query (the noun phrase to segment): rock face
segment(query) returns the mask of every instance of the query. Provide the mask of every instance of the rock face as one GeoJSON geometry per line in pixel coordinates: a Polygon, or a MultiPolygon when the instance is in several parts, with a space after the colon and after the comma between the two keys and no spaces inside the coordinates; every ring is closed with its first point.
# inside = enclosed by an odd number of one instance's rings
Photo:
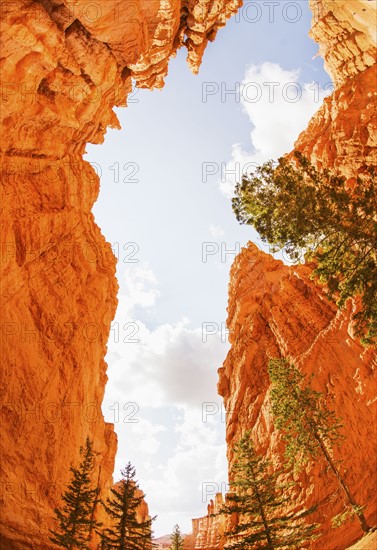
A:
{"type": "Polygon", "coordinates": [[[377,532],[375,531],[373,532],[368,534],[364,537],[357,543],[348,549],[351,550],[370,550],[376,548],[377,544],[377,532]]]}
{"type": "Polygon", "coordinates": [[[206,45],[240,4],[240,0],[111,0],[89,3],[84,0],[19,0],[15,2],[2,2],[1,93],[2,202],[1,282],[2,376],[1,519],[1,548],[49,549],[48,530],[52,525],[52,510],[56,506],[71,463],[78,463],[79,449],[88,434],[98,453],[96,477],[103,497],[112,482],[116,440],[112,425],[104,423],[101,407],[106,379],[105,353],[110,324],[116,308],[115,258],[94,221],[91,210],[98,194],[99,180],[93,168],[82,159],[86,143],[101,143],[107,127],[119,127],[112,107],[125,105],[133,78],[140,87],[162,87],[169,59],[182,44],[188,48],[188,64],[196,73],[206,45]]]}
{"type": "Polygon", "coordinates": [[[319,43],[319,52],[325,61],[325,67],[337,88],[375,64],[376,52],[376,9],[375,2],[368,0],[310,0],[310,6],[313,13],[312,26],[310,36],[319,43]]]}
{"type": "MultiPolygon", "coordinates": [[[[338,416],[343,419],[346,438],[340,451],[335,450],[335,458],[343,460],[344,475],[358,502],[367,505],[366,514],[373,526],[377,518],[377,504],[375,496],[375,454],[373,450],[376,432],[371,420],[377,415],[375,395],[376,385],[375,370],[377,366],[375,350],[365,350],[352,336],[349,323],[353,304],[349,302],[347,310],[339,311],[310,279],[310,266],[289,267],[262,252],[250,242],[235,260],[231,273],[228,325],[232,347],[223,366],[219,372],[219,393],[223,396],[227,413],[226,425],[229,463],[233,461],[232,447],[246,429],[252,429],[253,438],[259,452],[270,457],[274,463],[280,463],[281,443],[272,421],[269,393],[268,360],[279,356],[289,357],[305,374],[314,375],[312,386],[328,396],[338,416]]],[[[342,510],[344,499],[335,480],[326,470],[325,463],[319,458],[315,465],[307,468],[300,478],[302,489],[294,497],[305,508],[317,503],[321,504],[313,520],[322,524],[323,536],[311,546],[316,549],[342,550],[363,535],[358,522],[353,521],[336,530],[330,527],[330,519],[342,510]]]]}
{"type": "Polygon", "coordinates": [[[311,120],[307,129],[299,137],[294,147],[300,150],[320,168],[334,168],[341,174],[347,178],[354,178],[355,174],[362,173],[367,166],[376,165],[376,148],[377,144],[376,129],[377,124],[376,105],[377,92],[375,84],[377,80],[377,69],[376,65],[361,73],[335,91],[331,96],[327,97],[319,110],[311,120]]]}
{"type": "Polygon", "coordinates": [[[320,167],[334,168],[347,178],[351,178],[364,170],[366,166],[377,165],[376,153],[377,139],[376,132],[377,120],[376,109],[377,93],[376,89],[377,69],[375,62],[377,54],[376,40],[377,32],[376,4],[367,0],[311,0],[310,4],[313,12],[311,35],[319,44],[319,50],[325,61],[326,68],[332,78],[335,89],[311,120],[308,127],[299,137],[294,147],[304,153],[320,167]]]}

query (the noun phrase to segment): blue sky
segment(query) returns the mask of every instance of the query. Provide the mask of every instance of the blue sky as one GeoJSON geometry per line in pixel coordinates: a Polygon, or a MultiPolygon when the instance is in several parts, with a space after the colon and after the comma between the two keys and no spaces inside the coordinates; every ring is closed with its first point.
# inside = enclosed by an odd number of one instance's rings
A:
{"type": "Polygon", "coordinates": [[[184,49],[172,60],[163,90],[135,90],[128,107],[116,111],[122,127],[121,131],[108,130],[104,145],[87,147],[87,160],[96,164],[101,173],[101,191],[94,209],[96,220],[118,257],[119,307],[113,324],[108,347],[109,378],[103,409],[107,421],[114,421],[119,440],[115,476],[128,459],[135,465],[141,487],[146,493],[151,512],[159,515],[154,527],[157,535],[169,533],[177,522],[186,533],[191,529],[191,518],[204,515],[212,492],[226,485],[225,428],[220,399],[216,393],[217,372],[229,349],[225,329],[229,268],[237,251],[250,240],[259,241],[252,229],[238,225],[231,210],[230,197],[234,181],[244,168],[288,152],[299,134],[331,88],[330,80],[317,53],[318,47],[308,36],[311,17],[306,0],[271,2],[248,2],[208,46],[199,75],[193,76],[186,66],[184,49]]]}

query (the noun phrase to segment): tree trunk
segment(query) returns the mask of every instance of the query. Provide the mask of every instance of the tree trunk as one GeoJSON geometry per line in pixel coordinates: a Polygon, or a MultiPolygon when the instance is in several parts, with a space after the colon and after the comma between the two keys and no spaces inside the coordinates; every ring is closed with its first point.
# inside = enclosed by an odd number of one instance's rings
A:
{"type": "Polygon", "coordinates": [[[99,469],[97,481],[97,489],[96,498],[94,499],[92,511],[91,516],[91,520],[89,532],[88,537],[88,541],[89,543],[92,537],[94,520],[95,516],[95,511],[97,507],[97,505],[99,501],[97,497],[98,497],[99,491],[99,486],[101,471],[101,466],[99,466],[99,469]]]}
{"type": "MultiPolygon", "coordinates": [[[[348,500],[354,509],[358,506],[346,483],[342,478],[331,457],[322,439],[318,433],[315,433],[315,437],[323,453],[325,458],[343,490],[346,495],[348,500]]],[[[365,517],[362,511],[356,512],[356,513],[363,531],[366,533],[370,530],[365,517]]]]}
{"type": "MultiPolygon", "coordinates": [[[[255,490],[257,499],[259,504],[260,511],[265,531],[268,544],[268,549],[270,550],[274,550],[273,541],[272,543],[270,529],[268,524],[264,509],[263,504],[261,500],[257,486],[255,486],[255,490]]],[[[256,478],[254,473],[254,469],[251,466],[252,473],[255,481],[256,478]]]]}

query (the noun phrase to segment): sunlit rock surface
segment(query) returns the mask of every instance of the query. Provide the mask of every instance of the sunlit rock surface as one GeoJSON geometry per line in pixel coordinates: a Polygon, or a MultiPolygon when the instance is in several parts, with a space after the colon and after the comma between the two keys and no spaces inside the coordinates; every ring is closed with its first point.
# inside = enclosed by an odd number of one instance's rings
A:
{"type": "Polygon", "coordinates": [[[207,515],[200,518],[192,519],[192,533],[185,538],[184,545],[184,550],[194,550],[198,548],[208,550],[215,550],[222,549],[224,540],[223,535],[225,531],[227,521],[225,517],[217,515],[223,505],[223,497],[221,493],[218,493],[215,497],[207,506],[207,515]]]}
{"type": "Polygon", "coordinates": [[[334,90],[311,120],[307,128],[299,137],[295,145],[319,167],[334,168],[347,178],[352,178],[365,170],[366,166],[376,166],[377,126],[376,106],[377,102],[377,67],[375,61],[377,57],[376,39],[377,35],[377,24],[376,3],[368,0],[310,0],[313,16],[311,35],[319,44],[319,50],[325,61],[325,66],[333,81],[334,90]]]}
{"type": "MultiPolygon", "coordinates": [[[[351,324],[352,302],[342,311],[338,311],[310,279],[311,269],[307,266],[289,267],[262,252],[250,242],[234,262],[231,273],[228,325],[232,347],[223,366],[219,372],[219,393],[223,396],[227,413],[226,431],[230,465],[234,459],[232,448],[245,429],[251,429],[258,451],[269,456],[275,464],[280,464],[281,448],[280,437],[274,429],[271,413],[267,364],[269,359],[282,356],[291,358],[300,369],[309,376],[313,375],[312,386],[327,396],[329,404],[343,420],[345,440],[341,448],[334,451],[335,460],[343,460],[342,472],[358,503],[367,505],[366,515],[372,525],[377,521],[376,484],[376,462],[374,450],[376,434],[374,420],[376,416],[376,350],[366,350],[353,338],[351,324]]],[[[302,488],[291,496],[305,509],[316,503],[321,505],[311,519],[321,524],[322,537],[311,546],[317,549],[342,550],[363,535],[357,520],[347,523],[337,530],[330,527],[331,518],[342,511],[344,499],[335,479],[326,469],[326,463],[319,458],[314,465],[308,467],[298,480],[302,488]]]]}
{"type": "Polygon", "coordinates": [[[196,73],[206,45],[240,4],[239,0],[109,0],[97,2],[58,0],[19,0],[2,2],[1,84],[2,218],[1,280],[2,362],[1,522],[0,526],[1,548],[31,548],[43,550],[49,548],[48,531],[52,524],[53,511],[68,476],[71,462],[77,464],[80,447],[88,434],[94,441],[94,448],[98,453],[95,477],[103,498],[112,482],[116,442],[113,426],[104,422],[101,407],[106,381],[105,355],[110,325],[117,306],[114,255],[94,221],[91,210],[99,192],[99,180],[94,169],[82,159],[86,143],[102,143],[107,127],[120,127],[112,107],[125,105],[134,78],[138,87],[162,87],[170,58],[183,45],[187,47],[189,67],[196,73]]]}

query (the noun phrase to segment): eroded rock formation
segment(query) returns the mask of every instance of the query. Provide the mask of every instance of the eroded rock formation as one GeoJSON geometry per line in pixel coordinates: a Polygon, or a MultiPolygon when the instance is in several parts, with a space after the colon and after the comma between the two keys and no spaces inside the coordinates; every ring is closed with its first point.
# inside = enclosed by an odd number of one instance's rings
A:
{"type": "Polygon", "coordinates": [[[310,4],[313,12],[311,35],[319,44],[319,50],[325,61],[325,66],[331,77],[335,88],[334,93],[327,97],[321,107],[311,120],[307,128],[299,137],[295,146],[310,158],[319,167],[334,168],[347,178],[352,178],[368,166],[377,165],[376,149],[377,145],[376,129],[377,125],[376,105],[377,101],[377,66],[375,62],[377,55],[376,38],[377,34],[376,15],[376,4],[367,0],[311,0],[310,4]]]}
{"type": "Polygon", "coordinates": [[[119,127],[112,107],[125,105],[134,79],[138,87],[162,87],[169,59],[184,44],[188,50],[188,63],[193,72],[197,71],[206,45],[240,4],[240,0],[109,0],[91,3],[84,0],[20,0],[2,2],[1,92],[2,212],[1,284],[2,330],[2,377],[1,520],[0,528],[2,548],[49,548],[48,531],[71,461],[77,463],[80,445],[90,436],[98,453],[96,477],[103,497],[112,482],[116,440],[112,425],[104,423],[101,407],[106,379],[105,353],[110,324],[116,309],[115,257],[94,221],[91,209],[98,195],[99,181],[94,169],[82,159],[86,143],[101,143],[107,127],[119,127]]]}
{"type": "Polygon", "coordinates": [[[319,45],[319,51],[325,62],[325,67],[337,88],[346,83],[356,76],[375,64],[376,54],[376,8],[374,0],[310,0],[310,5],[313,15],[312,24],[310,35],[319,45]]]}
{"type": "MultiPolygon", "coordinates": [[[[311,270],[309,266],[290,267],[262,252],[250,242],[248,247],[243,249],[233,265],[231,275],[228,325],[232,347],[220,372],[219,393],[223,396],[227,413],[227,438],[229,463],[233,461],[232,447],[246,429],[251,428],[258,451],[270,456],[274,463],[280,464],[281,440],[273,425],[269,397],[270,382],[267,371],[268,359],[282,356],[290,357],[301,370],[310,376],[314,374],[312,385],[327,396],[336,412],[343,420],[346,438],[340,451],[335,450],[335,458],[343,460],[344,475],[358,502],[367,505],[366,514],[372,525],[377,521],[377,504],[375,496],[375,456],[373,449],[376,434],[372,419],[376,418],[376,350],[366,350],[353,338],[350,320],[353,304],[349,303],[345,311],[338,311],[334,304],[327,300],[324,293],[310,280],[311,270]]],[[[317,503],[321,504],[313,519],[321,524],[323,535],[312,547],[317,549],[342,550],[363,535],[356,519],[336,530],[330,527],[331,518],[343,510],[344,499],[335,479],[326,470],[326,464],[320,459],[305,470],[300,479],[303,489],[295,494],[295,500],[305,508],[317,503]]]]}
{"type": "Polygon", "coordinates": [[[207,506],[207,515],[200,518],[192,519],[192,533],[185,538],[184,543],[184,549],[187,550],[203,549],[208,550],[219,550],[223,548],[223,535],[225,531],[226,519],[224,516],[217,516],[223,504],[223,497],[221,493],[217,493],[215,497],[207,506]]]}

